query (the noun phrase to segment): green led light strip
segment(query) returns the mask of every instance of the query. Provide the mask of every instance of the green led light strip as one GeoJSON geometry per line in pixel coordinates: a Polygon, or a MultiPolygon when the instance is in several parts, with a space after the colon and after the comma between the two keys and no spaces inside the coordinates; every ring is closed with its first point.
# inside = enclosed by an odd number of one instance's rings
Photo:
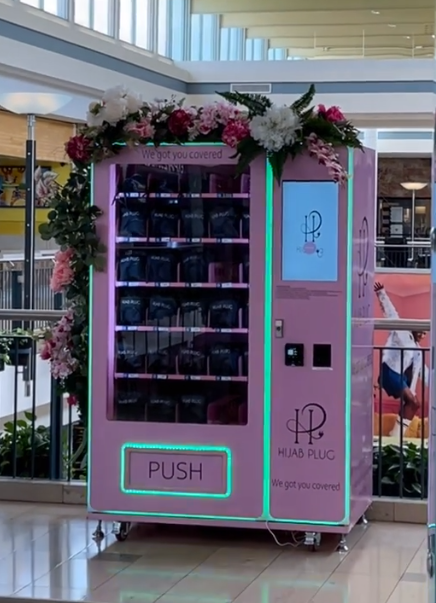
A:
{"type": "MultiPolygon", "coordinates": [[[[92,393],[93,385],[93,364],[92,362],[93,350],[93,268],[91,265],[89,271],[89,298],[88,303],[89,307],[88,328],[88,405],[87,412],[88,418],[87,441],[87,469],[86,473],[87,493],[87,507],[91,509],[90,499],[91,501],[91,462],[92,440],[91,434],[92,430],[92,401],[93,397],[92,393]]],[[[90,169],[90,206],[94,206],[94,186],[95,168],[93,163],[90,169]]]]}
{"type": "Polygon", "coordinates": [[[339,522],[282,519],[273,517],[270,512],[271,488],[271,362],[272,328],[272,255],[274,182],[270,165],[267,166],[267,195],[266,227],[265,304],[265,362],[264,367],[265,381],[264,412],[264,514],[267,508],[266,518],[272,522],[300,525],[335,526],[340,526],[348,524],[350,519],[351,481],[351,376],[352,328],[352,288],[353,266],[353,221],[354,153],[353,149],[348,149],[348,168],[349,179],[347,185],[347,256],[346,273],[347,283],[346,287],[345,364],[345,459],[344,518],[339,522]],[[265,505],[266,497],[269,502],[265,505]]]}
{"type": "Polygon", "coordinates": [[[167,444],[124,443],[121,448],[120,469],[120,489],[124,494],[133,495],[166,496],[221,499],[230,497],[232,492],[232,475],[233,471],[232,462],[232,454],[229,448],[221,446],[175,445],[167,444]],[[215,493],[184,491],[145,489],[132,489],[126,487],[127,470],[126,469],[126,456],[130,450],[144,451],[149,452],[155,451],[172,452],[189,452],[195,454],[202,453],[209,454],[216,453],[225,455],[226,459],[226,491],[223,493],[215,493]]]}
{"type": "Polygon", "coordinates": [[[266,192],[265,197],[266,201],[265,214],[265,263],[264,276],[265,280],[264,303],[264,431],[263,436],[264,440],[263,453],[264,451],[263,476],[263,516],[264,520],[271,519],[270,509],[271,499],[271,446],[272,380],[271,376],[272,370],[272,301],[273,279],[273,247],[274,225],[274,190],[275,182],[272,167],[267,159],[266,164],[266,192]]]}

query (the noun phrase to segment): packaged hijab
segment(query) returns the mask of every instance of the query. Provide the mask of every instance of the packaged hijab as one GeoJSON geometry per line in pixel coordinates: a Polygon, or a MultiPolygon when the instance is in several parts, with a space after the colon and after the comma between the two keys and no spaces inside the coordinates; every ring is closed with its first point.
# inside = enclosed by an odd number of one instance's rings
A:
{"type": "Polygon", "coordinates": [[[219,300],[211,303],[209,307],[209,326],[212,328],[226,328],[224,329],[238,328],[239,324],[238,325],[239,304],[234,300],[219,300]]]}
{"type": "Polygon", "coordinates": [[[249,283],[249,268],[250,264],[249,260],[249,256],[248,254],[244,256],[242,266],[242,279],[244,283],[249,283]]]}
{"type": "Polygon", "coordinates": [[[178,215],[175,209],[168,208],[163,210],[159,209],[152,210],[150,214],[150,236],[160,238],[169,238],[178,236],[178,215]]]}
{"type": "Polygon", "coordinates": [[[152,353],[148,355],[147,372],[151,374],[175,374],[176,370],[175,364],[175,360],[174,356],[170,353],[168,349],[161,349],[156,352],[152,353]]]}
{"type": "Polygon", "coordinates": [[[147,282],[172,282],[176,281],[177,272],[175,258],[167,253],[161,253],[157,251],[152,251],[147,258],[147,282]]]}
{"type": "Polygon", "coordinates": [[[185,255],[182,260],[182,273],[181,277],[183,282],[197,283],[208,282],[207,263],[205,260],[203,255],[193,252],[185,255]]]}
{"type": "Polygon", "coordinates": [[[133,391],[118,391],[116,394],[116,414],[117,420],[135,421],[144,421],[144,416],[145,404],[141,393],[133,391]]]}
{"type": "Polygon", "coordinates": [[[247,239],[249,238],[250,234],[250,215],[248,211],[249,210],[244,210],[242,214],[241,222],[242,238],[247,239]]]}
{"type": "Polygon", "coordinates": [[[210,233],[212,237],[221,238],[239,238],[239,230],[237,217],[235,211],[232,207],[217,207],[216,209],[212,210],[209,216],[210,228],[210,233]]]}
{"type": "Polygon", "coordinates": [[[120,203],[120,211],[119,232],[120,236],[127,237],[146,237],[146,209],[145,204],[132,200],[126,200],[121,202],[120,203]]]}
{"type": "Polygon", "coordinates": [[[210,351],[209,362],[210,374],[217,376],[238,376],[239,372],[239,354],[238,350],[229,345],[221,344],[217,344],[212,347],[210,351]]]}
{"type": "Polygon", "coordinates": [[[124,294],[119,301],[119,306],[120,324],[124,326],[137,326],[145,324],[145,303],[144,299],[136,295],[132,295],[124,294]]]}
{"type": "Polygon", "coordinates": [[[170,422],[172,423],[176,421],[176,400],[170,396],[154,396],[150,397],[147,403],[147,420],[150,422],[161,422],[165,423],[170,422]]]}
{"type": "Polygon", "coordinates": [[[206,356],[202,351],[187,347],[180,350],[178,357],[178,369],[180,374],[191,375],[206,375],[206,356]]]}
{"type": "Polygon", "coordinates": [[[137,352],[133,343],[122,339],[117,342],[117,372],[124,373],[141,373],[144,369],[144,355],[137,352]]]}
{"type": "Polygon", "coordinates": [[[200,327],[204,326],[204,302],[201,300],[183,300],[180,304],[180,309],[182,321],[182,326],[187,327],[200,327]]]}
{"type": "Polygon", "coordinates": [[[133,250],[124,254],[119,258],[118,265],[119,280],[125,282],[138,282],[144,280],[144,258],[142,254],[133,250]]]}
{"type": "Polygon", "coordinates": [[[181,397],[180,404],[180,421],[183,423],[206,423],[207,419],[207,405],[205,396],[197,395],[185,395],[181,397]]]}
{"type": "Polygon", "coordinates": [[[182,233],[184,237],[191,238],[201,238],[205,236],[205,218],[203,209],[191,209],[187,210],[182,210],[182,233]]]}
{"type": "Polygon", "coordinates": [[[153,296],[150,300],[149,304],[148,317],[149,321],[157,321],[159,322],[168,319],[170,319],[176,315],[177,311],[177,304],[174,298],[169,297],[153,296]]]}

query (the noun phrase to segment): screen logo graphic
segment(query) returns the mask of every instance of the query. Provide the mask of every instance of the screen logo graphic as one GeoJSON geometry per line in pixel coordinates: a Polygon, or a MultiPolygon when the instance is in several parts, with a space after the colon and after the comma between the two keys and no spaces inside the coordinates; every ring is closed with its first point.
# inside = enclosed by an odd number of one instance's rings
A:
{"type": "Polygon", "coordinates": [[[324,435],[324,431],[322,429],[327,421],[327,414],[324,408],[318,404],[310,403],[299,409],[295,409],[294,414],[294,418],[288,420],[286,424],[286,429],[295,436],[294,442],[295,446],[300,444],[300,438],[304,435],[308,444],[312,446],[314,442],[322,439],[324,435]]]}
{"type": "Polygon", "coordinates": [[[315,254],[319,257],[322,257],[323,253],[323,249],[317,246],[316,241],[321,236],[322,218],[320,212],[316,211],[311,211],[310,213],[304,216],[304,221],[301,225],[301,230],[304,236],[304,245],[300,248],[301,252],[307,255],[311,255],[315,254]]]}

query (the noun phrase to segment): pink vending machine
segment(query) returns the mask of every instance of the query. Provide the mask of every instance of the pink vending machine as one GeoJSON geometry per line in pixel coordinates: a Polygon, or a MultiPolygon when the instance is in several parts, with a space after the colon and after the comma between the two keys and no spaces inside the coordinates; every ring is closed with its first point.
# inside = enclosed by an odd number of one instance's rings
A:
{"type": "Polygon", "coordinates": [[[350,180],[344,187],[329,181],[326,170],[307,156],[286,164],[280,187],[273,179],[265,158],[259,158],[243,173],[238,175],[232,150],[218,144],[129,148],[94,168],[94,202],[104,211],[97,228],[108,249],[106,270],[92,274],[91,383],[89,443],[89,511],[99,522],[95,537],[102,537],[101,520],[112,519],[118,539],[125,539],[132,522],[175,523],[300,530],[306,533],[306,543],[316,547],[321,532],[347,533],[364,514],[370,502],[372,483],[372,286],[374,267],[375,166],[373,152],[340,151],[350,170],[350,180]]]}

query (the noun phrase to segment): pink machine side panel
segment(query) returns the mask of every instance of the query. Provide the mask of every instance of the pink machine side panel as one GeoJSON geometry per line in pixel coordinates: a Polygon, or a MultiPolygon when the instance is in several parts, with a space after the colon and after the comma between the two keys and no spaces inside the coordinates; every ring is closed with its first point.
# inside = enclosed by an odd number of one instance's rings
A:
{"type": "Polygon", "coordinates": [[[372,496],[373,434],[373,336],[374,296],[373,292],[375,255],[374,247],[376,198],[376,176],[375,151],[366,148],[364,152],[354,151],[353,206],[353,270],[352,293],[353,322],[352,339],[352,405],[351,428],[352,435],[351,484],[351,520],[353,524],[361,518],[370,504],[372,496]]]}
{"type": "MultiPolygon", "coordinates": [[[[168,147],[159,153],[148,147],[124,151],[117,157],[96,166],[94,188],[95,202],[104,212],[98,223],[98,232],[108,248],[108,260],[106,270],[94,274],[93,290],[91,431],[90,435],[91,449],[90,499],[89,506],[91,512],[126,516],[130,513],[135,514],[135,521],[146,521],[155,514],[169,514],[174,517],[199,518],[257,518],[262,515],[263,415],[263,348],[265,217],[265,161],[261,158],[253,164],[251,175],[250,313],[249,332],[249,379],[248,391],[249,403],[248,422],[247,426],[196,425],[114,421],[109,419],[113,393],[115,302],[114,295],[115,267],[115,164],[194,164],[199,165],[234,164],[231,150],[225,147],[168,147]],[[230,477],[231,496],[218,498],[189,496],[136,495],[122,492],[120,480],[121,450],[125,443],[195,446],[215,446],[226,451],[210,454],[185,451],[182,460],[177,451],[167,452],[170,461],[177,459],[190,462],[196,455],[195,461],[204,463],[204,471],[216,476],[215,480],[209,475],[204,485],[193,483],[182,489],[184,493],[198,491],[222,495],[226,492],[225,470],[230,468],[226,450],[230,450],[232,470],[230,477]]],[[[143,459],[150,460],[154,453],[142,456],[133,450],[129,450],[131,471],[140,476],[143,459]]]]}
{"type": "MultiPolygon", "coordinates": [[[[273,310],[272,375],[271,507],[271,516],[278,521],[282,519],[302,524],[313,522],[340,524],[346,520],[345,414],[347,243],[347,187],[331,183],[326,170],[306,156],[286,164],[281,186],[275,185],[274,194],[273,310]],[[287,354],[297,354],[304,352],[303,366],[287,366],[284,359],[287,354]],[[283,337],[278,337],[276,321],[283,321],[283,337]]],[[[347,150],[341,150],[341,161],[347,166],[347,150]]]]}

